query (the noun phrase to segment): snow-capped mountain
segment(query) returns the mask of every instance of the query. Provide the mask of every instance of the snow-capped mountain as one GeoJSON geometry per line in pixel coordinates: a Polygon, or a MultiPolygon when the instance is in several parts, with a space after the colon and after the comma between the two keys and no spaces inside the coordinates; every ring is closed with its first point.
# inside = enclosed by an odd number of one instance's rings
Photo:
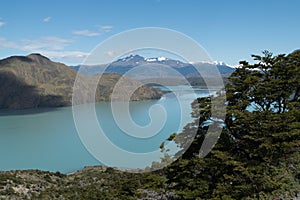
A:
{"type": "Polygon", "coordinates": [[[167,58],[162,56],[158,57],[145,58],[139,55],[131,55],[126,57],[117,60],[117,61],[111,63],[110,66],[134,66],[138,65],[155,63],[156,64],[162,64],[173,67],[182,67],[190,64],[186,63],[184,63],[180,61],[167,58]]]}
{"type": "MultiPolygon", "coordinates": [[[[159,71],[161,68],[161,66],[166,66],[170,67],[174,69],[183,75],[187,77],[195,77],[200,76],[194,66],[198,67],[202,70],[206,72],[210,71],[211,67],[216,66],[218,69],[221,75],[229,75],[236,70],[223,62],[216,61],[212,62],[190,63],[186,63],[181,61],[168,58],[160,56],[160,57],[145,58],[145,57],[138,55],[129,55],[129,56],[122,58],[115,61],[108,65],[85,66],[76,66],[72,68],[77,70],[81,67],[83,68],[82,72],[88,75],[94,75],[98,73],[102,73],[104,72],[109,73],[113,73],[124,74],[135,67],[142,66],[146,68],[153,67],[159,71]]],[[[210,73],[205,73],[208,74],[210,73]]]]}

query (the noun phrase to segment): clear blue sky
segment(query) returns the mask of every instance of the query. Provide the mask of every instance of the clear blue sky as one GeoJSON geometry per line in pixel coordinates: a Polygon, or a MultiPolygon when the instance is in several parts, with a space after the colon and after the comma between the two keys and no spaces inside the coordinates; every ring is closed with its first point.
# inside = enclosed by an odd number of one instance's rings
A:
{"type": "Polygon", "coordinates": [[[266,49],[276,53],[287,53],[300,48],[300,0],[281,1],[273,0],[177,0],[87,0],[66,1],[60,0],[43,1],[39,0],[3,0],[0,4],[0,58],[15,55],[26,55],[33,52],[39,52],[55,60],[70,64],[80,63],[83,59],[97,44],[113,35],[129,29],[152,26],[173,29],[191,37],[204,47],[214,60],[224,61],[231,65],[236,65],[241,60],[250,60],[250,54],[257,54],[266,49]]]}

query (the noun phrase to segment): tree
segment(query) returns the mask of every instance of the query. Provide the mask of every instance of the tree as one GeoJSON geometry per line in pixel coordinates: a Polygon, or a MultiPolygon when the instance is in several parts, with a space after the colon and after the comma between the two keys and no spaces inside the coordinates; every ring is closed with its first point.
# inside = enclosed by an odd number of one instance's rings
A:
{"type": "Polygon", "coordinates": [[[211,108],[210,101],[212,97],[198,99],[199,107],[194,109],[194,114],[197,118],[194,123],[187,126],[174,140],[180,147],[184,147],[187,140],[191,139],[190,132],[198,125],[198,130],[192,144],[178,161],[168,168],[168,176],[170,184],[184,199],[194,199],[198,197],[207,199],[214,198],[218,199],[269,198],[282,198],[295,197],[300,190],[299,180],[300,162],[299,150],[300,146],[300,72],[300,51],[296,51],[289,55],[282,54],[274,56],[268,51],[263,51],[263,56],[252,55],[256,64],[250,64],[245,61],[240,62],[240,66],[229,78],[229,82],[225,87],[227,98],[227,114],[223,124],[224,128],[218,142],[210,153],[204,158],[198,158],[199,148],[207,134],[208,125],[221,122],[211,117],[211,108]]]}

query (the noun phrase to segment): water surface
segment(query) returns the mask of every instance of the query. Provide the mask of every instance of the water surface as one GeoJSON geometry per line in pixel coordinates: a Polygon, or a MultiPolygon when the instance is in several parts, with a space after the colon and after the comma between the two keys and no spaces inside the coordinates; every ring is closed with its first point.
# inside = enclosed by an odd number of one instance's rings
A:
{"type": "MultiPolygon", "coordinates": [[[[85,148],[81,142],[77,133],[73,119],[71,106],[62,108],[50,109],[37,109],[18,111],[0,111],[0,170],[32,169],[36,169],[52,171],[58,171],[66,173],[81,169],[85,166],[101,165],[85,148]]],[[[187,86],[173,86],[165,90],[172,89],[183,97],[184,113],[181,113],[182,109],[179,108],[177,99],[173,93],[167,93],[159,100],[142,101],[130,103],[130,110],[133,120],[140,125],[147,125],[150,121],[148,113],[150,107],[156,103],[164,107],[167,113],[167,122],[160,132],[156,135],[148,139],[135,138],[123,133],[114,122],[111,112],[109,102],[102,102],[96,104],[97,115],[101,126],[105,131],[112,142],[123,149],[134,152],[146,152],[155,150],[170,134],[178,130],[182,130],[183,126],[179,127],[180,119],[185,124],[193,120],[190,115],[191,110],[190,103],[196,98],[193,94],[194,89],[187,86]]],[[[196,89],[197,96],[206,96],[210,93],[205,89],[196,89]]]]}

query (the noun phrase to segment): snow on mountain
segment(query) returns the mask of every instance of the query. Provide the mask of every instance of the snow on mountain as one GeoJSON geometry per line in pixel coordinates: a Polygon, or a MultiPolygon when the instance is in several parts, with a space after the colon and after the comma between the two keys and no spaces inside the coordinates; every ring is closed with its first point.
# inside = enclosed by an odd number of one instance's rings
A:
{"type": "Polygon", "coordinates": [[[156,62],[157,60],[157,58],[145,58],[145,61],[150,62],[156,62]]]}
{"type": "Polygon", "coordinates": [[[224,65],[228,66],[227,65],[225,62],[221,61],[215,61],[213,63],[216,65],[226,66],[224,65]]]}
{"type": "Polygon", "coordinates": [[[168,59],[164,57],[163,57],[158,57],[157,60],[159,61],[163,61],[168,59]]]}
{"type": "MultiPolygon", "coordinates": [[[[106,72],[113,73],[124,74],[129,70],[135,67],[140,66],[157,66],[159,72],[159,65],[158,64],[168,66],[174,69],[179,72],[185,76],[190,77],[197,75],[198,73],[194,66],[200,66],[202,71],[204,70],[209,71],[210,65],[215,65],[218,69],[221,74],[231,74],[235,69],[235,67],[229,65],[224,62],[218,61],[210,61],[212,62],[207,61],[191,63],[183,62],[179,60],[176,60],[164,57],[163,56],[146,58],[142,56],[138,55],[129,55],[129,56],[121,58],[109,64],[108,69],[107,67],[106,72]]],[[[97,66],[89,69],[89,75],[93,75],[97,73],[97,66]]],[[[99,71],[107,65],[98,65],[99,71]]],[[[73,68],[76,69],[76,67],[73,68]]]]}

